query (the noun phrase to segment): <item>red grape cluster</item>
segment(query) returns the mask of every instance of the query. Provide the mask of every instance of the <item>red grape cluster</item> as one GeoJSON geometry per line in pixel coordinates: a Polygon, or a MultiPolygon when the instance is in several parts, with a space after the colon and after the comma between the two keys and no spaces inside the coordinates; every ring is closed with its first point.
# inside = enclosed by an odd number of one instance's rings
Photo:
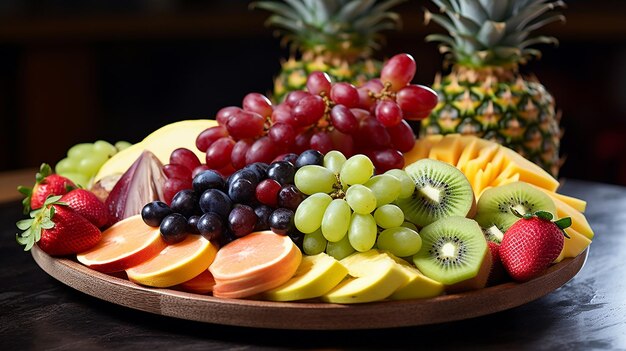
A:
{"type": "Polygon", "coordinates": [[[282,154],[291,153],[299,154],[305,150],[311,149],[326,153],[331,150],[340,150],[347,158],[357,153],[363,153],[371,159],[379,172],[404,166],[403,153],[411,150],[415,143],[415,136],[407,120],[418,120],[426,117],[437,104],[437,94],[428,87],[410,84],[416,71],[415,60],[409,54],[400,54],[393,57],[383,65],[380,79],[373,79],[358,87],[348,83],[332,83],[328,75],[322,72],[313,72],[308,78],[305,90],[290,92],[280,104],[274,104],[266,97],[258,93],[251,93],[245,96],[241,107],[232,106],[221,109],[216,116],[218,125],[207,129],[198,135],[196,142],[198,149],[206,153],[206,166],[224,173],[230,173],[247,165],[257,162],[269,163],[282,154]]]}

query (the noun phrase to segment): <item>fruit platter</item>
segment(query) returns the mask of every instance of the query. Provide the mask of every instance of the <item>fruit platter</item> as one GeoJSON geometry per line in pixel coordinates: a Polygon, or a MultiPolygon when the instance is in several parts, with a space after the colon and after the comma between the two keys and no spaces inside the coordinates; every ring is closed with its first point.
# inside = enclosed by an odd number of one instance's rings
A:
{"type": "MultiPolygon", "coordinates": [[[[181,120],[161,127],[137,143],[96,141],[74,145],[54,167],[42,163],[32,188],[22,187],[25,219],[18,222],[17,240],[47,274],[82,292],[127,307],[173,317],[220,324],[283,329],[360,329],[423,325],[475,317],[519,306],[548,294],[569,281],[583,267],[594,233],[585,217],[586,201],[560,193],[558,144],[561,136],[553,99],[539,82],[523,78],[517,67],[535,52],[514,33],[502,33],[499,27],[477,26],[490,13],[485,4],[475,3],[483,12],[458,13],[465,8],[452,1],[437,1],[443,14],[426,13],[427,18],[446,27],[475,23],[483,49],[439,35],[430,36],[452,55],[453,72],[430,87],[413,83],[418,64],[412,56],[401,52],[380,63],[354,53],[354,49],[366,53],[376,33],[367,32],[361,48],[331,42],[344,39],[326,35],[327,46],[312,45],[301,37],[311,34],[284,22],[304,10],[273,1],[260,1],[254,6],[275,12],[269,23],[295,32],[288,36],[302,52],[302,61],[286,60],[271,94],[248,93],[239,106],[227,106],[216,112],[214,119],[181,120]],[[450,22],[461,17],[468,20],[460,24],[450,22]]],[[[373,6],[371,1],[338,13],[340,21],[380,28],[397,25],[397,16],[388,10],[398,1],[389,0],[373,6]]],[[[537,28],[536,16],[558,4],[539,1],[527,9],[512,7],[511,19],[537,28]]],[[[545,37],[535,37],[533,42],[550,42],[545,37]]],[[[324,0],[322,6],[336,6],[324,0]]]]}

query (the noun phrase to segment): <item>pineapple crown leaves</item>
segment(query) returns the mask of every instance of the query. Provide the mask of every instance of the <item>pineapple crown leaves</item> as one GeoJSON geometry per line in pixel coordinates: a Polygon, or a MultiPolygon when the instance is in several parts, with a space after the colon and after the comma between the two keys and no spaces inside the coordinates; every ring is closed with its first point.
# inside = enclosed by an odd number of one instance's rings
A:
{"type": "Polygon", "coordinates": [[[42,229],[52,229],[55,224],[53,220],[55,213],[55,208],[53,205],[67,206],[67,203],[59,201],[62,196],[48,196],[45,201],[43,206],[39,209],[30,212],[30,218],[18,221],[16,224],[17,228],[24,232],[16,234],[16,239],[17,243],[24,246],[24,251],[28,251],[41,239],[42,229]]]}
{"type": "Polygon", "coordinates": [[[427,36],[425,40],[440,43],[439,48],[448,60],[470,67],[480,67],[523,64],[533,57],[540,57],[540,51],[531,47],[537,44],[558,44],[558,39],[548,36],[532,36],[532,32],[550,23],[558,21],[565,22],[565,17],[560,13],[553,10],[566,7],[564,1],[540,0],[430,0],[438,6],[441,14],[436,14],[425,9],[425,21],[427,25],[431,21],[441,25],[450,35],[432,34],[427,36]]]}
{"type": "Polygon", "coordinates": [[[510,209],[513,214],[520,218],[528,220],[534,218],[538,218],[542,220],[554,223],[561,231],[566,238],[570,238],[568,234],[563,230],[571,226],[572,222],[571,217],[565,217],[552,222],[554,215],[547,211],[541,210],[531,213],[520,214],[515,208],[511,207],[510,209]]]}
{"type": "Polygon", "coordinates": [[[311,52],[315,55],[322,55],[339,56],[349,60],[355,57],[370,55],[372,50],[379,49],[383,38],[380,31],[398,29],[402,23],[398,14],[388,10],[407,0],[284,0],[282,1],[263,1],[253,2],[249,7],[263,9],[273,13],[267,20],[266,24],[277,28],[277,33],[283,37],[283,43],[290,45],[291,51],[311,52]]]}

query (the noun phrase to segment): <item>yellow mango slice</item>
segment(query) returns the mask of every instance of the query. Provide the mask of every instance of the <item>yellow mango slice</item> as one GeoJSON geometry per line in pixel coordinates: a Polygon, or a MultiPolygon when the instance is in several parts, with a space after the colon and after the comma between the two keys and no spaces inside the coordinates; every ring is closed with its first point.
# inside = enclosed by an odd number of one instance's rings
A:
{"type": "Polygon", "coordinates": [[[555,263],[562,261],[565,258],[573,258],[578,256],[582,252],[591,244],[591,240],[585,236],[574,230],[570,228],[566,228],[565,231],[570,238],[564,237],[564,245],[563,249],[560,254],[555,261],[555,263]]]}
{"type": "Polygon", "coordinates": [[[409,165],[420,159],[427,158],[431,148],[435,144],[440,141],[444,136],[440,134],[434,134],[418,139],[415,144],[412,150],[404,154],[405,162],[405,166],[409,165]]]}
{"type": "Polygon", "coordinates": [[[558,198],[562,201],[566,203],[580,212],[583,213],[587,210],[586,209],[587,202],[584,200],[569,196],[561,194],[555,192],[554,191],[553,196],[558,198]]]}
{"type": "Polygon", "coordinates": [[[439,160],[453,165],[456,165],[461,153],[463,145],[461,143],[461,139],[459,134],[448,134],[442,139],[437,143],[432,146],[429,153],[428,158],[439,160]]]}

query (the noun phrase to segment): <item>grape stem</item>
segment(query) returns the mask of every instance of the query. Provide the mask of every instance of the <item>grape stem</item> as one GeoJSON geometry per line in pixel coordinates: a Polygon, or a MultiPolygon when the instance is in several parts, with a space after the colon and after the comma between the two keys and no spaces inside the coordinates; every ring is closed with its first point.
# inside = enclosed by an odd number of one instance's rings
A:
{"type": "Polygon", "coordinates": [[[345,192],[343,191],[343,187],[341,183],[340,178],[338,174],[335,174],[336,178],[336,182],[333,186],[334,191],[330,194],[331,198],[334,199],[343,199],[345,196],[345,192]]]}
{"type": "Polygon", "coordinates": [[[390,89],[392,85],[390,82],[386,82],[384,85],[383,89],[378,93],[376,93],[370,90],[368,90],[368,95],[372,98],[379,100],[390,99],[395,101],[396,97],[396,93],[390,89]]]}

